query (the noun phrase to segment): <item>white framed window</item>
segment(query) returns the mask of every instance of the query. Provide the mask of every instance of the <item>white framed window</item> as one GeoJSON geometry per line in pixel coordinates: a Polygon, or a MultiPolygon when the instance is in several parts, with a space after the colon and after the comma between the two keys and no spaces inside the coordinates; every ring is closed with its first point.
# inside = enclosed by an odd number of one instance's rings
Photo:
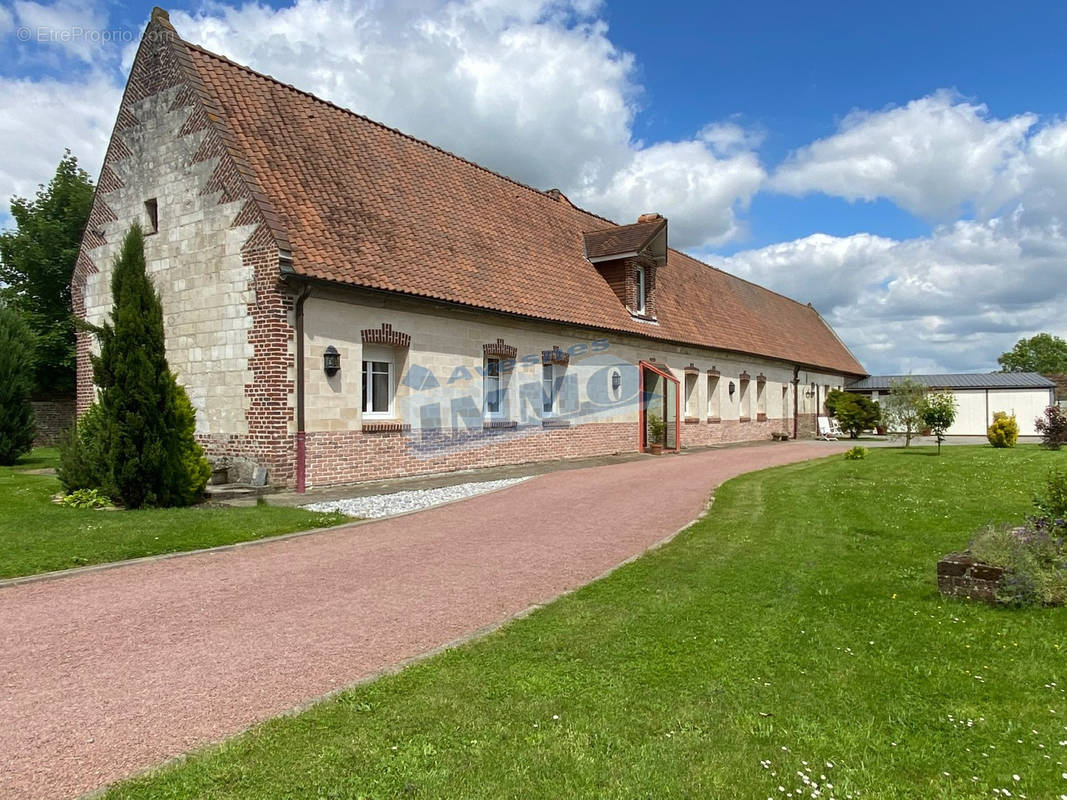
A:
{"type": "Polygon", "coordinates": [[[646,273],[644,267],[637,266],[636,271],[636,303],[635,314],[644,314],[646,310],[646,273]]]}
{"type": "Polygon", "coordinates": [[[542,416],[547,418],[556,416],[560,411],[560,396],[565,374],[565,364],[542,364],[542,416]]]}
{"type": "Polygon", "coordinates": [[[388,348],[364,346],[362,366],[362,417],[367,418],[392,418],[395,413],[395,359],[393,350],[388,348]]]}
{"type": "Polygon", "coordinates": [[[685,416],[691,418],[697,416],[697,374],[691,372],[685,374],[684,394],[684,408],[685,416]]]}
{"type": "Polygon", "coordinates": [[[488,419],[503,419],[506,415],[505,401],[506,383],[506,377],[502,368],[502,360],[495,356],[486,356],[484,368],[484,416],[488,419]]]}

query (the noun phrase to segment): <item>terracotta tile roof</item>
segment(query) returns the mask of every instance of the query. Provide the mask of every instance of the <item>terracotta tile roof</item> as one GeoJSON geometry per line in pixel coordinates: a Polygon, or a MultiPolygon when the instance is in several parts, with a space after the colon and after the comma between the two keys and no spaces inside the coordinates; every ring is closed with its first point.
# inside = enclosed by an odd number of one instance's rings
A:
{"type": "Polygon", "coordinates": [[[615,226],[608,228],[584,233],[585,253],[587,258],[592,259],[641,251],[662,227],[666,226],[666,219],[661,219],[650,222],[640,222],[628,225],[615,226]]]}
{"type": "Polygon", "coordinates": [[[573,206],[559,194],[538,191],[183,41],[216,118],[240,152],[271,207],[270,212],[289,240],[295,273],[306,277],[452,302],[485,309],[651,338],[751,353],[857,375],[867,373],[813,309],[673,251],[657,274],[657,325],[634,320],[583,253],[583,232],[595,232],[606,248],[641,239],[651,223],[613,227],[610,222],[573,206]]]}

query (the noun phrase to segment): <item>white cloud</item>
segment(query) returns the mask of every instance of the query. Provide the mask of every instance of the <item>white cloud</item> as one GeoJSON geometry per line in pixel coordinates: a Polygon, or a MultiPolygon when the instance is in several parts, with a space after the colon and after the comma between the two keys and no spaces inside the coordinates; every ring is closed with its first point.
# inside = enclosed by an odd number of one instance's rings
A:
{"type": "Polygon", "coordinates": [[[868,369],[876,373],[996,370],[996,357],[1021,338],[1045,330],[1067,335],[1067,238],[1058,225],[1024,226],[1017,215],[984,221],[962,221],[935,229],[930,236],[900,241],[866,234],[838,237],[821,234],[713,260],[719,266],[804,301],[811,301],[827,318],[868,369]]]}
{"type": "Polygon", "coordinates": [[[685,247],[716,244],[740,233],[737,215],[766,177],[753,148],[759,143],[735,123],[709,127],[692,139],[647,145],[631,139],[640,88],[635,82],[633,57],[613,46],[605,24],[594,16],[597,3],[474,0],[441,5],[425,2],[373,5],[346,4],[337,0],[296,0],[295,6],[275,11],[254,4],[215,8],[193,15],[174,13],[171,19],[182,36],[297,86],[539,188],[559,187],[575,202],[624,223],[646,211],[658,209],[672,218],[672,243],[685,247]]]}
{"type": "Polygon", "coordinates": [[[854,201],[886,198],[908,211],[928,219],[948,220],[971,204],[983,204],[1003,181],[1003,173],[1025,148],[1027,132],[1037,123],[1037,116],[1023,113],[1003,120],[991,117],[986,106],[970,102],[945,89],[902,106],[874,112],[854,110],[843,119],[837,133],[797,150],[775,173],[771,185],[780,192],[796,195],[821,192],[854,201]]]}
{"type": "Polygon", "coordinates": [[[735,208],[744,208],[766,177],[757,157],[752,152],[743,152],[723,158],[717,157],[710,146],[700,141],[657,143],[635,152],[630,163],[615,172],[606,185],[583,188],[571,197],[581,204],[622,222],[634,222],[639,212],[658,211],[670,218],[670,237],[672,246],[685,249],[713,245],[736,238],[742,233],[743,227],[735,215],[735,208]]]}
{"type": "Polygon", "coordinates": [[[0,160],[0,190],[6,212],[6,201],[13,195],[32,197],[38,185],[50,181],[65,148],[70,148],[82,166],[95,178],[99,171],[121,96],[121,89],[105,76],[94,74],[76,81],[64,82],[52,79],[37,80],[0,78],[0,152],[19,155],[0,160]]]}
{"type": "Polygon", "coordinates": [[[31,59],[55,62],[58,56],[68,55],[87,65],[100,57],[108,47],[108,37],[113,33],[107,30],[107,14],[97,3],[90,0],[60,0],[48,5],[28,0],[16,0],[13,7],[18,26],[28,29],[29,50],[24,50],[31,59]]]}

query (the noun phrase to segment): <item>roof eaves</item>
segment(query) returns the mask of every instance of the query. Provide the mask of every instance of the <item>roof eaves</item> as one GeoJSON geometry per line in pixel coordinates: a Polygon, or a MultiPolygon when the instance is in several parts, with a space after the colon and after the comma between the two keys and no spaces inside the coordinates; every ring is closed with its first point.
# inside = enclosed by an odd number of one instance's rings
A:
{"type": "MultiPolygon", "coordinates": [[[[843,367],[802,361],[779,354],[737,348],[705,342],[698,342],[657,334],[652,330],[645,332],[626,327],[575,321],[560,316],[538,315],[519,312],[488,304],[477,305],[426,292],[405,291],[358,284],[349,281],[327,278],[300,272],[294,269],[281,277],[286,283],[327,285],[343,291],[367,292],[376,295],[393,295],[466,309],[499,314],[507,317],[545,323],[553,323],[602,332],[631,336],[667,344],[703,348],[785,362],[809,370],[817,370],[846,375],[861,375],[843,367]]],[[[651,328],[658,328],[658,324],[649,325],[648,321],[639,320],[651,328]]]]}

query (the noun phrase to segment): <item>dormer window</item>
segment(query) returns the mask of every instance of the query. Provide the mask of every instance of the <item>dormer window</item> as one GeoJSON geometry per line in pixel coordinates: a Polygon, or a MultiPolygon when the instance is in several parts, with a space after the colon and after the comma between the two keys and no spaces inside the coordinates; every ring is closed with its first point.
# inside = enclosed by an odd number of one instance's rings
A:
{"type": "Polygon", "coordinates": [[[667,241],[667,220],[658,214],[644,214],[636,223],[583,233],[584,255],[619,299],[622,305],[633,317],[654,323],[657,317],[656,290],[658,271],[666,265],[668,252],[667,241]]]}
{"type": "Polygon", "coordinates": [[[644,315],[646,311],[646,272],[643,266],[636,266],[635,286],[636,294],[634,313],[638,315],[644,315]]]}

